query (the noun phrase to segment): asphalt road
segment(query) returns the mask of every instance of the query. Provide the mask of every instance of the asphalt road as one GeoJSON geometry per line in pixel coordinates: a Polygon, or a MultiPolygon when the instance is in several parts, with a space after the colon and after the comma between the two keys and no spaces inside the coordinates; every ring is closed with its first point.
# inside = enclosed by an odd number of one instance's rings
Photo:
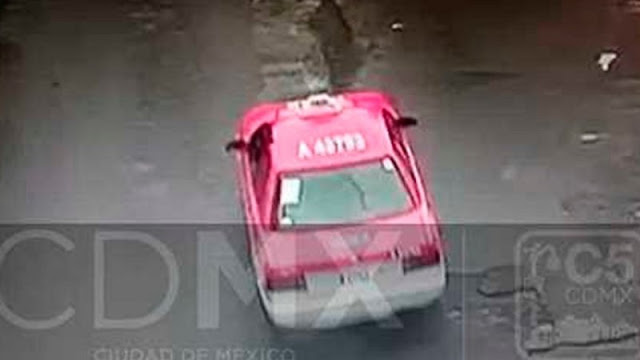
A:
{"type": "Polygon", "coordinates": [[[141,221],[238,222],[232,164],[219,149],[230,135],[237,116],[255,100],[257,84],[251,37],[248,6],[241,2],[205,3],[201,1],[183,2],[178,5],[134,1],[90,3],[78,1],[58,1],[45,4],[24,1],[5,16],[6,47],[16,48],[3,81],[3,141],[2,220],[8,222],[20,221],[111,222],[141,221]]]}
{"type": "MultiPolygon", "coordinates": [[[[240,223],[231,162],[220,149],[231,134],[237,117],[258,98],[262,86],[253,44],[249,4],[242,3],[206,4],[202,2],[128,1],[85,4],[69,0],[42,4],[35,1],[15,0],[5,7],[2,30],[2,177],[0,219],[4,222],[171,222],[240,223]]],[[[632,39],[637,32],[637,15],[625,13],[613,19],[607,2],[592,0],[588,3],[567,1],[559,3],[527,2],[521,6],[499,1],[492,6],[408,2],[391,5],[379,1],[385,13],[370,24],[379,32],[372,61],[362,61],[354,86],[382,88],[398,98],[406,112],[418,116],[423,123],[415,132],[415,147],[428,172],[445,223],[506,223],[622,221],[637,204],[633,194],[637,181],[634,113],[637,84],[630,75],[639,68],[632,39]],[[603,75],[594,60],[598,52],[614,43],[621,55],[611,74],[603,75]],[[579,137],[584,130],[604,133],[604,141],[590,147],[581,146],[579,137]],[[405,24],[404,31],[392,32],[388,26],[397,19],[405,24]]]]}
{"type": "MultiPolygon", "coordinates": [[[[220,149],[231,133],[237,117],[260,96],[261,88],[249,4],[242,1],[60,1],[7,1],[0,26],[0,216],[3,240],[18,229],[9,224],[24,223],[112,224],[129,223],[236,224],[232,232],[242,234],[231,161],[220,149]]],[[[377,54],[362,61],[353,86],[377,87],[396,95],[405,110],[422,120],[413,134],[415,149],[429,178],[444,222],[453,225],[451,258],[457,270],[477,271],[514,262],[514,244],[513,227],[482,228],[482,224],[519,224],[635,221],[640,183],[637,111],[638,84],[632,34],[639,32],[635,15],[627,14],[613,27],[608,2],[567,0],[445,5],[434,2],[380,3],[381,19],[370,26],[380,30],[377,54]],[[594,60],[601,48],[617,48],[622,57],[611,74],[602,74],[594,60]],[[592,145],[580,144],[581,133],[595,130],[603,139],[592,145]],[[468,223],[481,225],[476,237],[461,234],[468,223]],[[388,28],[393,21],[403,22],[403,31],[393,32],[388,28]]],[[[251,359],[255,351],[274,349],[275,358],[255,360],[344,358],[416,359],[428,356],[449,359],[517,359],[510,299],[485,299],[476,292],[476,276],[453,276],[444,300],[433,308],[403,315],[401,329],[368,324],[331,332],[290,333],[273,330],[265,320],[256,301],[243,302],[229,284],[223,282],[220,293],[221,319],[218,329],[197,329],[196,247],[192,229],[134,228],[156,232],[176,256],[181,280],[178,295],[168,314],[155,324],[136,330],[107,330],[94,328],[93,226],[52,228],[68,236],[77,247],[69,254],[37,242],[15,250],[0,271],[0,292],[14,311],[45,318],[72,303],[77,313],[66,325],[46,331],[21,330],[0,320],[0,355],[15,359],[124,359],[122,350],[171,348],[176,360],[201,349],[203,359],[228,358],[228,350],[240,349],[234,359],[251,359]]],[[[109,310],[113,316],[134,316],[153,308],[166,285],[166,272],[156,254],[134,246],[109,252],[109,310]]],[[[233,236],[237,253],[244,254],[242,235],[233,236]]]]}

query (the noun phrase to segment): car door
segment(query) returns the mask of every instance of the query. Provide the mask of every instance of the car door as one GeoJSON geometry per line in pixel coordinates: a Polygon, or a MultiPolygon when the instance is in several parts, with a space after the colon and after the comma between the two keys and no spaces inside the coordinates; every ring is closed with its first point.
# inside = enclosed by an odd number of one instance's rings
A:
{"type": "Polygon", "coordinates": [[[249,245],[252,257],[254,267],[260,276],[260,256],[259,252],[261,237],[265,228],[264,213],[266,198],[266,193],[265,189],[267,185],[271,169],[271,160],[269,152],[270,137],[267,128],[259,128],[251,137],[246,149],[243,153],[242,162],[243,189],[249,239],[249,245]]]}

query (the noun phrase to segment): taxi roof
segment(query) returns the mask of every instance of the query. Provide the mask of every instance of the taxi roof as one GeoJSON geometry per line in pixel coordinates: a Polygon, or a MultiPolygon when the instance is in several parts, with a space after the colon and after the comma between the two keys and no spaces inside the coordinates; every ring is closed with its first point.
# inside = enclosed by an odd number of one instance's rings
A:
{"type": "Polygon", "coordinates": [[[275,171],[282,172],[309,170],[327,168],[381,158],[392,153],[392,146],[384,120],[381,113],[382,108],[378,106],[368,107],[360,107],[349,101],[345,101],[340,108],[317,113],[306,114],[295,109],[284,108],[279,110],[275,121],[271,124],[273,142],[271,148],[272,165],[275,171]]]}

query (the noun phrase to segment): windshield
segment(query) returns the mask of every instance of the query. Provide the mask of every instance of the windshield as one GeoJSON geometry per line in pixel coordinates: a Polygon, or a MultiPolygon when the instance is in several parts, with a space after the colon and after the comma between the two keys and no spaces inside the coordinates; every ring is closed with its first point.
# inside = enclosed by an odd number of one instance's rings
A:
{"type": "Polygon", "coordinates": [[[387,158],[370,163],[324,172],[290,174],[282,178],[280,184],[278,214],[278,226],[285,227],[294,225],[351,223],[373,218],[395,214],[408,210],[411,205],[410,197],[405,188],[392,159],[387,158]]]}

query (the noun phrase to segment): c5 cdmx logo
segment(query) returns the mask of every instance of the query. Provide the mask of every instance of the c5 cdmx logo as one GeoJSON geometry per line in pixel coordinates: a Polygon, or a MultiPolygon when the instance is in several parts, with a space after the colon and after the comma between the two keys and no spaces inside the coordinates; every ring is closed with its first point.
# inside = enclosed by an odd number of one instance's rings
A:
{"type": "Polygon", "coordinates": [[[625,230],[544,230],[528,232],[519,239],[516,254],[518,274],[517,279],[522,291],[518,293],[516,304],[517,325],[516,336],[518,349],[526,357],[548,358],[623,357],[636,355],[639,350],[638,339],[640,323],[639,291],[640,261],[640,236],[637,232],[625,230]]]}

